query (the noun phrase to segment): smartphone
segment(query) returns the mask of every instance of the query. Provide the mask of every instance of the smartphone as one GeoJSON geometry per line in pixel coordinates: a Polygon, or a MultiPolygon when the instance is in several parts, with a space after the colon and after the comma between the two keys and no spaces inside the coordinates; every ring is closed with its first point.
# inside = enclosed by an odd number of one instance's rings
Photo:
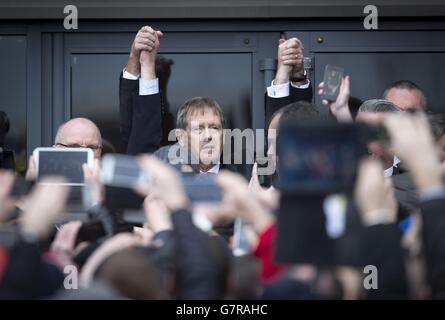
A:
{"type": "Polygon", "coordinates": [[[222,201],[222,191],[220,187],[216,182],[214,174],[199,174],[197,175],[183,174],[182,179],[183,184],[186,192],[189,198],[192,203],[214,203],[222,201]]]}
{"type": "Polygon", "coordinates": [[[323,99],[331,101],[335,101],[339,93],[340,88],[344,72],[344,68],[328,65],[326,65],[323,79],[324,87],[322,97],[323,99]]]}
{"type": "Polygon", "coordinates": [[[287,192],[293,194],[323,193],[350,192],[354,186],[358,163],[362,157],[366,155],[367,133],[365,124],[351,123],[341,123],[319,120],[321,121],[308,121],[304,123],[283,123],[280,127],[277,145],[278,157],[278,173],[279,185],[283,192],[287,192]]]}
{"type": "Polygon", "coordinates": [[[150,183],[150,177],[143,171],[138,162],[136,157],[127,155],[117,154],[107,154],[102,158],[101,169],[101,179],[104,184],[108,186],[127,188],[133,188],[139,185],[146,185],[150,183]]]}
{"type": "Polygon", "coordinates": [[[244,231],[244,227],[245,225],[240,218],[235,219],[234,227],[234,231],[233,242],[232,251],[234,256],[241,256],[249,254],[251,248],[244,231]]]}
{"type": "Polygon", "coordinates": [[[84,186],[84,177],[82,165],[86,163],[92,170],[93,166],[94,156],[92,150],[88,148],[36,148],[33,152],[33,157],[35,162],[37,178],[38,182],[43,176],[63,176],[68,181],[63,185],[78,186],[84,186]]]}

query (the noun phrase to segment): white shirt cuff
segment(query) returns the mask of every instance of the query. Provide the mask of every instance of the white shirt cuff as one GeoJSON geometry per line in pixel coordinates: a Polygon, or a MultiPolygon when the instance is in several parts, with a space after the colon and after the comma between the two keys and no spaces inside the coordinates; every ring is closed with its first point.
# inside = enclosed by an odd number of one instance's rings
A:
{"type": "Polygon", "coordinates": [[[274,98],[281,98],[289,96],[290,92],[289,91],[289,82],[288,82],[284,84],[274,85],[274,83],[272,80],[271,86],[267,87],[267,93],[269,97],[274,98]]]}
{"type": "Polygon", "coordinates": [[[140,78],[139,81],[139,95],[149,95],[158,94],[159,92],[159,82],[158,78],[150,80],[140,78]]]}
{"type": "Polygon", "coordinates": [[[292,87],[299,89],[305,89],[309,88],[310,82],[310,81],[308,78],[305,83],[300,85],[301,84],[298,84],[291,82],[292,87]]]}
{"type": "MultiPolygon", "coordinates": [[[[275,85],[273,80],[271,84],[272,85],[267,88],[267,93],[269,97],[274,98],[281,98],[286,97],[290,95],[289,88],[289,82],[288,82],[284,84],[275,85]]],[[[299,85],[292,82],[291,83],[292,87],[299,89],[305,89],[309,88],[310,82],[308,79],[304,84],[299,85]]]]}
{"type": "Polygon", "coordinates": [[[130,73],[125,69],[127,68],[124,68],[123,73],[123,78],[130,80],[138,80],[140,76],[140,74],[136,75],[136,76],[130,73]]]}

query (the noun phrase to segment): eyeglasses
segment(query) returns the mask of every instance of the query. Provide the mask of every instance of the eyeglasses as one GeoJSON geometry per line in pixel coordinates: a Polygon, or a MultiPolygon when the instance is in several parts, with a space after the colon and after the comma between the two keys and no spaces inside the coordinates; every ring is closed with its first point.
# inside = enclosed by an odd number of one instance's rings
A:
{"type": "Polygon", "coordinates": [[[88,148],[94,151],[100,150],[102,147],[103,146],[95,145],[90,145],[84,146],[77,144],[69,144],[57,143],[56,145],[68,148],[88,148]]]}

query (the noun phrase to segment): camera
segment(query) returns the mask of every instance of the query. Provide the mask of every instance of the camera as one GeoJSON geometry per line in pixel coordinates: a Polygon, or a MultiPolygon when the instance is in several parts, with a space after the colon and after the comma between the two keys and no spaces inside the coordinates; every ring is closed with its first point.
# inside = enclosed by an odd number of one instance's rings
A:
{"type": "Polygon", "coordinates": [[[367,154],[366,146],[372,135],[368,126],[364,124],[354,123],[339,123],[326,120],[313,120],[302,123],[284,122],[280,127],[277,145],[279,186],[282,192],[296,194],[347,192],[351,191],[354,185],[357,171],[357,165],[361,158],[367,154]]]}

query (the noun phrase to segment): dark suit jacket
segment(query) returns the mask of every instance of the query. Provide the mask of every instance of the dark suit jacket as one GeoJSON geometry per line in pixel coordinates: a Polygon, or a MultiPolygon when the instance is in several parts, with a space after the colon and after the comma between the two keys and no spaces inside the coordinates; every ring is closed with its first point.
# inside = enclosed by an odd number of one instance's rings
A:
{"type": "Polygon", "coordinates": [[[119,84],[120,112],[120,125],[122,140],[126,149],[126,153],[133,155],[144,153],[152,153],[158,149],[161,145],[162,137],[162,100],[160,94],[139,96],[139,80],[130,80],[123,78],[121,73],[119,84]]]}
{"type": "Polygon", "coordinates": [[[289,92],[290,92],[289,96],[280,98],[273,98],[269,97],[266,92],[265,115],[265,128],[267,129],[269,123],[273,114],[278,110],[283,107],[291,103],[298,101],[303,101],[312,102],[313,96],[312,84],[311,83],[307,89],[299,89],[292,86],[289,84],[290,89],[289,92]]]}

